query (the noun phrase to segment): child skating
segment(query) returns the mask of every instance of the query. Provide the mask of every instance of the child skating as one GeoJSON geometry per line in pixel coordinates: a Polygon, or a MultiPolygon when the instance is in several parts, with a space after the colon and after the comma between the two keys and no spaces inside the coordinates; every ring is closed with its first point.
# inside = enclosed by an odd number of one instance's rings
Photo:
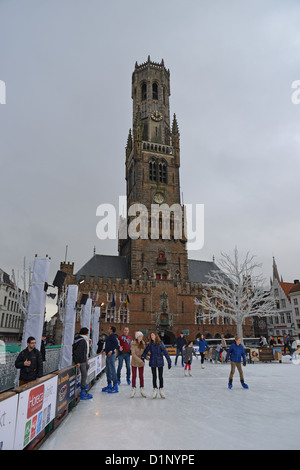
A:
{"type": "Polygon", "coordinates": [[[188,372],[187,372],[189,369],[189,376],[192,376],[191,371],[192,357],[193,355],[198,359],[193,347],[193,341],[190,341],[186,347],[185,346],[183,357],[183,361],[185,364],[185,376],[188,376],[188,372]]]}
{"type": "Polygon", "coordinates": [[[231,370],[229,378],[228,387],[230,389],[232,388],[232,384],[233,376],[235,372],[235,368],[237,367],[240,377],[242,387],[247,389],[248,385],[244,382],[244,378],[241,364],[241,360],[243,357],[243,365],[246,366],[246,359],[245,350],[241,342],[241,337],[236,335],[235,341],[230,347],[227,353],[226,357],[226,361],[230,359],[231,363],[231,370]]]}

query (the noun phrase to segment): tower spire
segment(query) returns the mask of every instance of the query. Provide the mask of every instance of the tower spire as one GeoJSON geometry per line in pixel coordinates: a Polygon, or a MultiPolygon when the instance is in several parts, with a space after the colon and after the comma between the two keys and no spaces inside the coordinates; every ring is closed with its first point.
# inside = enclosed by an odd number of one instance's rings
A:
{"type": "Polygon", "coordinates": [[[273,283],[276,278],[279,283],[280,281],[280,279],[277,267],[274,256],[273,257],[273,283]]]}
{"type": "Polygon", "coordinates": [[[180,165],[180,137],[176,114],[174,113],[173,121],[172,126],[172,135],[171,133],[172,144],[174,155],[174,162],[177,167],[181,166],[180,165]]]}
{"type": "Polygon", "coordinates": [[[172,127],[172,134],[177,135],[175,134],[179,134],[179,130],[177,120],[176,115],[174,112],[172,127]]]}

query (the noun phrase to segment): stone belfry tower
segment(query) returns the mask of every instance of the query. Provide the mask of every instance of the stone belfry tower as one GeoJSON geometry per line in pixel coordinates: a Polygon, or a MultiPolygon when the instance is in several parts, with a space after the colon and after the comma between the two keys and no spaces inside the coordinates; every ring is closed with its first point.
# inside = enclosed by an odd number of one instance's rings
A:
{"type": "Polygon", "coordinates": [[[126,161],[125,165],[126,173],[127,199],[127,229],[134,219],[141,234],[138,238],[128,237],[119,239],[119,255],[126,256],[131,279],[155,279],[159,281],[188,281],[188,265],[184,227],[183,209],[180,198],[180,181],[179,177],[180,159],[180,136],[175,113],[170,127],[170,108],[169,104],[170,88],[170,71],[165,68],[163,59],[160,63],[152,62],[148,56],[148,61],[140,65],[136,63],[132,78],[133,119],[132,128],[129,132],[126,149],[126,161]],[[147,209],[147,213],[143,212],[130,214],[134,204],[141,204],[147,209]]]}

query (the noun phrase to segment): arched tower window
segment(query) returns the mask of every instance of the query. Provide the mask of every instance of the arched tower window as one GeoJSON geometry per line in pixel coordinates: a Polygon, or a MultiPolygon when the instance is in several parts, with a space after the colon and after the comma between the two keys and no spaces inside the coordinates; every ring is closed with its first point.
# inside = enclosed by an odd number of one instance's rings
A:
{"type": "Polygon", "coordinates": [[[147,99],[147,84],[144,82],[141,87],[142,101],[143,101],[147,99]]]}
{"type": "Polygon", "coordinates": [[[158,168],[158,172],[159,182],[163,183],[167,183],[167,163],[163,160],[159,162],[158,168]]]}
{"type": "Polygon", "coordinates": [[[149,177],[150,181],[157,181],[157,166],[155,161],[154,160],[150,160],[149,165],[149,177]]]}
{"type": "Polygon", "coordinates": [[[158,87],[157,83],[153,83],[152,86],[152,97],[154,100],[158,100],[158,87]]]}

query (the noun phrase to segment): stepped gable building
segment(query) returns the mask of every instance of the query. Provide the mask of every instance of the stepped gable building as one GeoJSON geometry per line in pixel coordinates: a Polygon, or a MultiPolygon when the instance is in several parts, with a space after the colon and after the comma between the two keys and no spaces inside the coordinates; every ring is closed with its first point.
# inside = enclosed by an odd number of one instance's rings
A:
{"type": "MultiPolygon", "coordinates": [[[[130,215],[120,224],[118,246],[119,256],[112,256],[95,254],[78,272],[74,273],[74,263],[61,263],[60,269],[67,273],[66,284],[85,281],[79,285],[80,292],[89,294],[97,306],[101,306],[100,334],[106,334],[110,324],[116,326],[118,335],[127,324],[131,334],[140,329],[147,337],[154,331],[159,333],[166,344],[172,344],[182,330],[188,338],[194,339],[201,332],[208,338],[218,337],[222,334],[229,336],[235,335],[235,325],[224,324],[222,319],[204,322],[194,302],[195,298],[201,296],[201,285],[206,282],[206,276],[210,271],[218,268],[214,262],[188,260],[187,241],[184,235],[183,205],[180,196],[180,136],[176,116],[170,117],[170,71],[166,69],[163,60],[159,63],[152,62],[148,56],[148,61],[140,65],[136,63],[132,78],[133,124],[128,136],[125,154],[125,169],[127,204],[127,215],[134,204],[142,204],[146,211],[140,214],[140,237],[125,236],[134,217],[130,215]],[[177,209],[170,213],[167,227],[161,212],[156,220],[151,220],[151,209],[161,207],[164,203],[177,209]],[[164,235],[169,228],[169,237],[164,235]]],[[[246,326],[244,335],[251,336],[251,326],[246,326]]]]}
{"type": "Polygon", "coordinates": [[[284,282],[282,276],[279,276],[277,265],[274,256],[273,259],[273,277],[270,281],[271,285],[271,291],[274,297],[276,308],[274,311],[274,315],[268,319],[268,330],[270,335],[282,340],[284,334],[288,334],[291,336],[299,337],[300,331],[298,327],[300,324],[299,310],[296,310],[298,300],[291,299],[299,280],[295,280],[294,283],[288,282],[284,282]]]}

